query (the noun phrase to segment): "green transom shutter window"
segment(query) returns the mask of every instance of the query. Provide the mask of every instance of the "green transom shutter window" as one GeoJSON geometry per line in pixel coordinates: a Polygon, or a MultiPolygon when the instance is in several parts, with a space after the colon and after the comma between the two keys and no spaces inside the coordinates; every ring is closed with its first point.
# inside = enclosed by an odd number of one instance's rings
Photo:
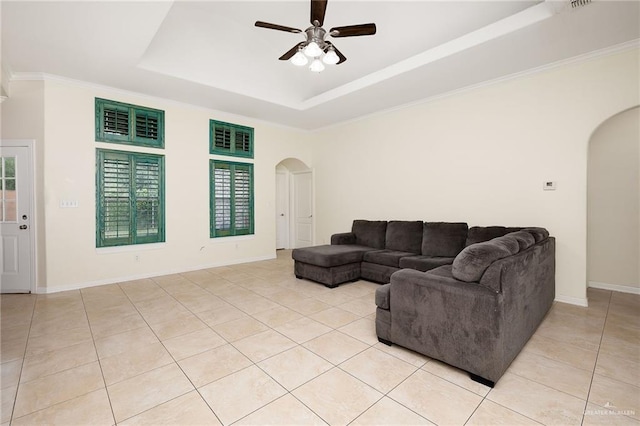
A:
{"type": "Polygon", "coordinates": [[[228,236],[254,234],[253,180],[253,164],[238,163],[210,160],[211,176],[211,230],[210,234],[211,238],[228,236]]]}
{"type": "Polygon", "coordinates": [[[160,148],[164,148],[164,111],[97,98],[95,102],[96,118],[96,141],[160,148]]]}
{"type": "Polygon", "coordinates": [[[164,242],[164,157],[159,155],[131,153],[119,151],[97,150],[97,247],[164,242]]]}
{"type": "Polygon", "coordinates": [[[254,132],[253,128],[218,121],[214,120],[210,120],[210,154],[216,154],[234,156],[238,157],[253,158],[253,146],[254,132]]]}

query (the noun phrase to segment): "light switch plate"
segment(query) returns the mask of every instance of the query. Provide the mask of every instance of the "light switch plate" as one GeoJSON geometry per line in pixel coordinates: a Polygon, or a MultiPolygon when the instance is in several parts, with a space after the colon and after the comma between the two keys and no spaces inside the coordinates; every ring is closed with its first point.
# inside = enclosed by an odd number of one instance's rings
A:
{"type": "Polygon", "coordinates": [[[77,208],[79,204],[77,200],[60,200],[60,208],[77,208]]]}

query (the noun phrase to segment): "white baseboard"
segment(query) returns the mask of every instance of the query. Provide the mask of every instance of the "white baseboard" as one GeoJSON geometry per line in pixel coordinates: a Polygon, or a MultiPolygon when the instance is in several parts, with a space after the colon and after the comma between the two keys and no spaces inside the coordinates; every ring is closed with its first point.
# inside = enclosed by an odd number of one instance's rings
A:
{"type": "Polygon", "coordinates": [[[570,304],[579,306],[584,307],[588,307],[588,300],[585,298],[578,298],[566,296],[556,296],[555,301],[558,302],[570,304]]]}
{"type": "Polygon", "coordinates": [[[261,261],[276,259],[276,255],[271,255],[252,258],[241,259],[229,262],[221,262],[210,264],[196,266],[183,269],[177,269],[161,271],[150,273],[106,279],[74,284],[65,286],[45,287],[37,287],[36,294],[46,294],[88,288],[98,286],[118,283],[161,276],[212,268],[261,261]]]}
{"type": "Polygon", "coordinates": [[[640,287],[636,286],[628,286],[612,284],[605,283],[593,281],[589,281],[587,285],[591,288],[595,288],[599,289],[615,291],[620,292],[640,295],[640,287]]]}

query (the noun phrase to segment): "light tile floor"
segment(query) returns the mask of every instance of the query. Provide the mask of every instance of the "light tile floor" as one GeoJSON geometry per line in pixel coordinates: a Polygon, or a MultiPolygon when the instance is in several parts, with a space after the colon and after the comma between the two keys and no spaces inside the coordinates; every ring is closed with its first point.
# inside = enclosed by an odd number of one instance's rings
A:
{"type": "Polygon", "coordinates": [[[640,424],[640,296],[589,289],[589,309],[556,302],[539,329],[493,390],[472,381],[462,371],[395,346],[389,347],[376,342],[374,284],[362,280],[332,289],[293,277],[290,251],[280,251],[274,260],[204,270],[47,295],[1,295],[1,426],[9,425],[218,424],[438,424],[442,425],[523,424],[640,424]]]}

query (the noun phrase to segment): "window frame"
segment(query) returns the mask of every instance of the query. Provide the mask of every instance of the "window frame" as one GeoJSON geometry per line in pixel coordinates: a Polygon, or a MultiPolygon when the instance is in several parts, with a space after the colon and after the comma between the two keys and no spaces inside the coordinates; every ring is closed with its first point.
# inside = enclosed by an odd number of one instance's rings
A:
{"type": "Polygon", "coordinates": [[[96,153],[96,248],[139,245],[144,244],[162,243],[166,241],[165,228],[166,216],[165,193],[165,155],[129,151],[125,151],[97,148],[96,153]],[[105,238],[105,227],[103,218],[105,213],[103,190],[104,180],[104,169],[102,165],[107,156],[125,156],[129,161],[129,229],[127,237],[115,238],[105,238]],[[159,208],[158,219],[158,233],[152,236],[137,236],[137,218],[138,210],[136,206],[137,202],[136,189],[136,180],[135,175],[137,162],[152,159],[158,164],[158,194],[159,208]]]}
{"type": "Polygon", "coordinates": [[[209,163],[210,203],[210,238],[219,238],[250,235],[254,235],[255,233],[254,170],[254,163],[237,162],[217,159],[210,159],[209,163]],[[231,194],[230,207],[231,224],[229,229],[220,230],[216,229],[216,218],[215,175],[216,165],[223,165],[231,171],[231,185],[230,190],[231,194]],[[249,224],[248,228],[244,228],[236,229],[236,220],[237,218],[235,210],[236,206],[235,200],[236,170],[239,168],[249,171],[249,224]]]}
{"type": "Polygon", "coordinates": [[[95,98],[95,140],[99,142],[105,142],[122,144],[135,146],[150,147],[164,149],[165,137],[164,139],[165,120],[164,111],[147,107],[139,106],[115,101],[99,98],[95,98]],[[105,107],[128,113],[128,135],[108,134],[105,130],[105,126],[104,113],[105,107]],[[152,138],[142,137],[137,135],[137,117],[144,115],[157,115],[157,138],[152,138]]]}
{"type": "Polygon", "coordinates": [[[211,119],[209,123],[209,153],[215,155],[221,155],[254,159],[254,129],[251,127],[234,124],[211,119]],[[232,135],[229,149],[216,147],[215,142],[215,132],[216,128],[223,128],[229,130],[232,135]],[[235,136],[237,130],[249,132],[249,151],[236,150],[235,136]]]}

